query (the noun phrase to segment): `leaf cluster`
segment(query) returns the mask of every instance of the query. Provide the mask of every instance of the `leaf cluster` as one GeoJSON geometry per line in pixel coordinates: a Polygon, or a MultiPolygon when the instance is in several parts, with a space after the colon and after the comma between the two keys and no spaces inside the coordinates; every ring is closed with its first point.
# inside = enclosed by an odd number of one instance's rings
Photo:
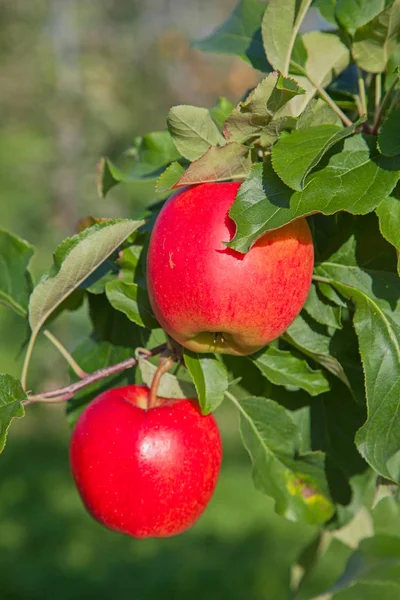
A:
{"type": "MultiPolygon", "coordinates": [[[[300,0],[240,0],[229,19],[206,39],[194,43],[195,48],[239,56],[260,71],[260,83],[236,105],[221,97],[214,107],[176,106],[169,111],[166,129],[136,139],[125,155],[131,166],[124,170],[105,157],[99,165],[98,190],[103,197],[117,184],[134,187],[144,182],[152,188],[148,209],[134,219],[82,221],[80,233],[61,243],[54,253],[53,266],[34,287],[28,270],[33,247],[8,232],[0,231],[0,301],[27,320],[32,331],[21,383],[3,374],[0,398],[0,443],[2,448],[11,419],[22,416],[28,363],[37,335],[48,327],[62,310],[72,310],[85,299],[94,332],[74,351],[74,358],[87,373],[125,359],[137,348],[150,348],[166,340],[152,312],[146,290],[146,252],[153,224],[165,198],[182,186],[234,180],[243,182],[229,213],[237,228],[228,246],[244,254],[264,233],[306,216],[314,236],[316,263],[313,283],[303,311],[281,338],[251,357],[226,357],[185,351],[175,370],[163,378],[163,396],[197,395],[204,414],[214,411],[226,397],[237,406],[244,445],[251,456],[255,487],[274,499],[277,512],[291,519],[317,524],[336,534],[364,507],[376,525],[376,537],[362,541],[341,579],[328,592],[345,599],[349,585],[366,586],[379,567],[399,569],[398,541],[389,539],[393,532],[381,525],[383,499],[371,512],[376,481],[400,484],[400,281],[399,277],[400,227],[400,110],[399,106],[400,0],[300,0]],[[302,32],[302,23],[312,4],[331,25],[329,31],[302,32]]],[[[73,424],[83,407],[102,389],[125,382],[151,383],[155,368],[152,360],[140,359],[139,367],[88,386],[68,402],[68,418],[73,424]]],[[[395,498],[389,499],[391,511],[399,511],[395,498]]]]}

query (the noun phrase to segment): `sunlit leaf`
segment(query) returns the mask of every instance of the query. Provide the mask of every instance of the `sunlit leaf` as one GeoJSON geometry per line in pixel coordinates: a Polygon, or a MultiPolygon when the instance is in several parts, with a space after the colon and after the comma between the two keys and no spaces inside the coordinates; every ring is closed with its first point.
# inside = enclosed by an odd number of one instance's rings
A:
{"type": "Polygon", "coordinates": [[[385,71],[388,61],[391,56],[400,45],[400,0],[396,0],[366,24],[359,28],[355,33],[352,48],[353,57],[358,66],[369,72],[378,73],[385,71]]]}
{"type": "Polygon", "coordinates": [[[193,161],[199,158],[212,146],[223,145],[225,140],[212,119],[210,113],[207,109],[200,107],[183,105],[179,105],[170,109],[167,120],[169,131],[180,154],[189,160],[193,161]]]}
{"type": "Polygon", "coordinates": [[[284,75],[288,75],[291,56],[297,33],[311,3],[311,0],[269,0],[264,15],[262,23],[262,34],[264,46],[268,61],[272,65],[274,69],[281,71],[284,75]]]}
{"type": "Polygon", "coordinates": [[[168,190],[174,187],[174,186],[183,175],[185,170],[179,163],[175,161],[170,165],[167,168],[160,176],[157,180],[156,185],[156,191],[163,192],[168,190]]]}
{"type": "Polygon", "coordinates": [[[124,313],[130,320],[143,327],[151,328],[155,328],[159,327],[158,323],[153,314],[151,308],[146,290],[134,283],[130,283],[118,280],[110,281],[106,286],[106,295],[111,305],[116,309],[124,313]]]}
{"type": "Polygon", "coordinates": [[[295,190],[301,190],[304,186],[305,179],[312,169],[316,167],[327,151],[340,141],[353,134],[359,123],[358,123],[344,129],[333,125],[327,125],[313,126],[307,129],[302,129],[294,131],[289,135],[279,139],[272,149],[272,164],[275,171],[286,185],[295,190]]]}
{"type": "Polygon", "coordinates": [[[356,30],[369,22],[384,9],[386,4],[385,0],[336,0],[336,17],[341,24],[352,36],[356,30]]]}
{"type": "Polygon", "coordinates": [[[239,190],[237,197],[230,210],[230,216],[235,220],[237,227],[234,238],[228,245],[232,248],[241,252],[247,252],[251,245],[268,230],[278,228],[297,218],[319,212],[327,215],[344,210],[353,214],[365,214],[373,210],[391,193],[400,176],[400,160],[383,157],[371,158],[369,149],[359,134],[345,140],[343,150],[331,157],[325,167],[309,175],[305,182],[304,189],[293,193],[274,172],[270,163],[258,164],[253,167],[249,175],[239,190]]]}
{"type": "MultiPolygon", "coordinates": [[[[271,134],[269,127],[276,120],[280,121],[280,109],[294,97],[304,92],[294,80],[282,76],[275,72],[267,76],[230,115],[225,122],[223,129],[224,135],[228,140],[243,143],[256,141],[265,146],[271,134]]],[[[281,124],[281,128],[288,126],[289,122],[287,116],[285,123],[281,124]]],[[[295,121],[289,123],[294,126],[295,121]]]]}
{"type": "Polygon", "coordinates": [[[56,249],[53,256],[54,263],[52,269],[42,279],[35,288],[30,298],[29,307],[29,320],[33,333],[36,334],[48,318],[67,297],[94,272],[97,267],[130,235],[144,222],[129,220],[115,220],[95,225],[72,237],[65,240],[56,249]]]}
{"type": "Polygon", "coordinates": [[[226,368],[222,362],[212,354],[198,354],[185,349],[184,354],[185,364],[195,384],[200,405],[203,414],[207,414],[215,410],[222,402],[224,398],[224,394],[228,387],[228,376],[226,368]]]}
{"type": "Polygon", "coordinates": [[[275,385],[290,386],[303,389],[313,396],[316,396],[329,390],[329,383],[322,371],[311,369],[307,362],[288,351],[284,351],[273,347],[270,347],[251,357],[251,359],[260,371],[275,385]]]}
{"type": "Polygon", "coordinates": [[[240,179],[245,178],[249,171],[251,165],[251,161],[248,148],[235,142],[230,142],[223,146],[219,147],[211,147],[203,156],[192,163],[174,186],[174,188],[187,185],[193,185],[201,183],[225,181],[232,179],[240,179]]]}

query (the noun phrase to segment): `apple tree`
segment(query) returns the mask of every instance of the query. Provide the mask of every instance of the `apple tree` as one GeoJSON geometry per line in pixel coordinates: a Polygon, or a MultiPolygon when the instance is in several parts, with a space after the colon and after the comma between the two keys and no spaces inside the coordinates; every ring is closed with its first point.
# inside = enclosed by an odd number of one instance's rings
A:
{"type": "MultiPolygon", "coordinates": [[[[400,187],[400,0],[269,0],[240,0],[230,17],[207,38],[193,43],[199,50],[237,55],[257,69],[261,82],[236,105],[221,97],[211,109],[195,106],[175,106],[168,112],[167,129],[136,138],[128,153],[132,165],[126,170],[104,157],[98,167],[98,191],[103,198],[115,185],[128,186],[135,197],[135,186],[146,181],[150,188],[146,211],[123,219],[85,218],[78,223],[78,233],[60,243],[53,253],[53,264],[38,282],[33,281],[28,267],[35,248],[10,232],[0,230],[0,301],[26,321],[30,332],[20,381],[7,374],[0,375],[0,450],[4,449],[9,425],[32,403],[66,402],[66,417],[72,426],[99,393],[123,385],[148,385],[151,396],[173,399],[197,397],[202,414],[209,416],[224,400],[237,408],[243,442],[249,454],[255,487],[273,499],[277,513],[288,519],[319,525],[321,533],[299,558],[293,592],[301,599],[309,574],[339,540],[349,557],[344,571],[325,593],[338,600],[381,593],[386,598],[400,598],[400,413],[400,187]],[[254,249],[307,219],[312,235],[314,266],[307,297],[278,336],[248,351],[243,346],[233,353],[226,345],[230,333],[210,326],[206,342],[194,346],[164,318],[148,276],[147,252],[166,200],[179,198],[192,189],[211,189],[216,207],[227,182],[235,182],[235,192],[226,217],[233,225],[231,237],[220,240],[222,251],[245,266],[254,249]],[[46,335],[65,358],[70,370],[71,384],[45,393],[29,388],[29,364],[38,335],[46,335]],[[94,334],[70,353],[52,333],[52,322],[64,311],[75,310],[85,299],[94,334]],[[327,30],[300,33],[309,8],[319,9],[327,30]]],[[[198,252],[181,257],[195,286],[207,286],[212,322],[221,296],[218,277],[202,281],[195,261],[205,261],[205,243],[198,252]]],[[[263,310],[244,294],[234,300],[233,314],[263,310]]],[[[181,211],[176,213],[176,244],[192,230],[181,211]]],[[[185,311],[196,316],[199,307],[189,289],[185,311]]],[[[280,297],[282,278],[271,281],[268,298],[280,297]]],[[[269,277],[267,267],[273,259],[265,254],[265,277],[269,277]]],[[[172,286],[165,305],[175,301],[172,286]]],[[[278,268],[288,273],[284,255],[278,268]]],[[[227,271],[225,279],[234,281],[236,273],[227,271]]],[[[213,211],[206,216],[212,229],[213,211]]],[[[195,224],[198,208],[189,216],[195,224]]],[[[293,273],[289,290],[297,284],[293,273]]]]}

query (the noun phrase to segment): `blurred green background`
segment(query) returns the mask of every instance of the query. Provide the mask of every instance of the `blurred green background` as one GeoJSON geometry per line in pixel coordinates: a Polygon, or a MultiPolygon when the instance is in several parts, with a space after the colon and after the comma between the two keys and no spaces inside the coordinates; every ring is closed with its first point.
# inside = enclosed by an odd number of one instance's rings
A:
{"type": "MultiPolygon", "coordinates": [[[[51,263],[51,251],[63,238],[75,232],[77,220],[89,214],[97,216],[129,216],[140,210],[149,190],[116,188],[102,201],[96,193],[96,163],[103,154],[116,158],[137,135],[164,128],[169,106],[182,103],[212,106],[219,94],[235,102],[258,81],[258,74],[244,63],[227,57],[203,55],[189,48],[190,39],[203,37],[228,16],[235,0],[216,0],[211,3],[195,0],[0,0],[0,144],[1,226],[25,238],[38,248],[31,268],[36,279],[51,263]]],[[[213,500],[200,522],[190,531],[173,539],[137,541],[106,531],[85,513],[71,479],[68,464],[68,432],[63,407],[28,407],[28,417],[13,426],[0,465],[0,600],[134,599],[283,600],[289,597],[291,566],[300,551],[317,532],[311,527],[295,525],[276,516],[269,500],[253,489],[250,464],[240,441],[236,414],[227,404],[218,413],[225,449],[221,478],[213,500]]],[[[29,387],[36,391],[51,389],[67,382],[67,368],[46,339],[39,339],[30,371],[29,387]]],[[[19,376],[21,365],[20,349],[28,334],[21,320],[0,306],[0,370],[19,376]]],[[[53,329],[71,351],[90,330],[84,307],[75,313],[62,316],[53,329]]],[[[321,589],[341,570],[343,558],[314,577],[315,590],[321,589]]]]}

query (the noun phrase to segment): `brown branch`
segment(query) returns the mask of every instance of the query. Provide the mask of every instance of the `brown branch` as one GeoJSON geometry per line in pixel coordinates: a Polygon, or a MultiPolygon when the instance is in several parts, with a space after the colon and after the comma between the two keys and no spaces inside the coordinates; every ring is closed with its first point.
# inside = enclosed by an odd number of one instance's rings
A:
{"type": "MultiPolygon", "coordinates": [[[[71,398],[78,391],[91,384],[118,373],[133,367],[137,365],[139,359],[132,357],[114,365],[100,369],[88,375],[81,380],[61,388],[40,394],[28,394],[28,399],[21,404],[27,405],[39,402],[44,403],[54,403],[63,402],[71,398]]],[[[146,357],[154,356],[163,352],[166,348],[166,344],[163,344],[145,352],[146,357]]]]}

